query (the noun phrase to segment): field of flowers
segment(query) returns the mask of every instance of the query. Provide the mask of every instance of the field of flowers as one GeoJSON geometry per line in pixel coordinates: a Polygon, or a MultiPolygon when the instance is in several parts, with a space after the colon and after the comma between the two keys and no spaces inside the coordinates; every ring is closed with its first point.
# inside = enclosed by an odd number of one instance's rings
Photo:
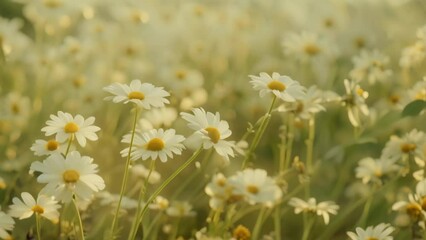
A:
{"type": "Polygon", "coordinates": [[[358,240],[426,240],[426,0],[233,0],[174,1],[156,0],[0,0],[0,239],[110,240],[114,239],[175,240],[338,240],[343,239],[358,240]]]}

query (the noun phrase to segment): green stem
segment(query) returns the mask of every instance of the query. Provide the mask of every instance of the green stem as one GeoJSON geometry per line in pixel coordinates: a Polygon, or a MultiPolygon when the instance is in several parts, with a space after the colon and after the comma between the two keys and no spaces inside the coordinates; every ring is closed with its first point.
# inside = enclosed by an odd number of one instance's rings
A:
{"type": "Polygon", "coordinates": [[[356,225],[357,227],[361,227],[362,228],[366,227],[366,225],[368,217],[369,212],[372,204],[373,198],[373,196],[370,196],[367,200],[364,206],[362,214],[359,219],[358,223],[356,225]]]}
{"type": "Polygon", "coordinates": [[[308,216],[308,220],[307,220],[305,225],[304,223],[304,229],[303,233],[302,240],[307,240],[309,239],[309,235],[314,224],[315,220],[315,219],[312,215],[308,216]]]}
{"type": "Polygon", "coordinates": [[[175,240],[177,235],[180,221],[180,217],[179,216],[175,222],[174,226],[172,230],[172,234],[171,232],[169,239],[171,240],[175,240]]]}
{"type": "Polygon", "coordinates": [[[306,140],[307,150],[307,160],[306,158],[307,164],[307,171],[310,176],[313,172],[313,151],[315,136],[315,115],[312,115],[310,119],[309,120],[309,124],[308,122],[309,128],[308,139],[306,140]]]}
{"type": "Polygon", "coordinates": [[[40,240],[41,240],[41,229],[40,216],[37,212],[35,215],[37,216],[35,216],[36,218],[36,223],[37,239],[40,240]]]}
{"type": "Polygon", "coordinates": [[[79,228],[80,240],[84,240],[85,239],[84,234],[82,221],[80,213],[74,196],[73,196],[72,200],[73,204],[74,205],[78,220],[79,228]]]}
{"type": "Polygon", "coordinates": [[[275,239],[277,240],[281,240],[281,205],[279,204],[277,204],[275,208],[274,215],[274,219],[275,235],[275,239]]]}
{"type": "Polygon", "coordinates": [[[121,206],[122,199],[127,185],[129,169],[131,158],[131,151],[132,149],[135,132],[137,122],[138,118],[138,109],[137,106],[135,109],[135,113],[133,125],[131,135],[131,137],[129,149],[126,162],[124,174],[121,188],[120,195],[117,206],[112,223],[111,230],[110,228],[111,233],[110,238],[111,240],[114,239],[114,233],[117,221],[117,220],[121,206]]]}
{"type": "MultiPolygon", "coordinates": [[[[169,183],[181,172],[194,161],[203,149],[201,146],[197,151],[193,153],[193,155],[170,176],[164,181],[161,185],[151,196],[145,204],[140,215],[141,216],[136,216],[137,218],[137,225],[139,225],[142,221],[145,214],[148,209],[149,204],[154,200],[169,183]]],[[[135,238],[135,235],[130,234],[128,239],[131,240],[135,238]]]]}
{"type": "Polygon", "coordinates": [[[285,164],[284,169],[288,169],[291,162],[291,158],[293,145],[294,135],[294,115],[293,113],[289,113],[288,118],[288,122],[287,143],[286,149],[285,164]]]}
{"type": "Polygon", "coordinates": [[[250,159],[260,140],[265,131],[271,117],[271,113],[277,97],[274,94],[274,96],[269,109],[267,113],[263,116],[263,119],[260,126],[259,127],[248,150],[245,155],[245,158],[242,165],[242,169],[246,168],[247,164],[250,159]]]}
{"type": "Polygon", "coordinates": [[[260,211],[257,219],[255,224],[252,236],[252,239],[259,239],[258,235],[259,236],[263,221],[266,212],[266,208],[264,207],[262,207],[260,211]]]}
{"type": "Polygon", "coordinates": [[[282,174],[286,171],[286,158],[287,140],[287,136],[286,138],[287,132],[287,126],[283,125],[281,128],[283,129],[281,135],[280,134],[281,141],[279,149],[280,149],[279,156],[279,173],[282,174]]]}
{"type": "MultiPolygon", "coordinates": [[[[142,187],[139,195],[138,204],[137,208],[136,215],[137,216],[139,216],[141,209],[142,203],[146,193],[150,177],[155,168],[155,164],[156,162],[155,160],[151,160],[151,161],[148,174],[146,179],[145,180],[143,187],[142,187]]],[[[138,227],[136,220],[137,218],[135,217],[133,220],[132,224],[131,231],[130,230],[131,235],[136,235],[136,234],[138,227]]]]}
{"type": "Polygon", "coordinates": [[[65,154],[65,158],[69,152],[72,142],[74,139],[74,134],[73,134],[69,137],[66,150],[65,154]]]}
{"type": "MultiPolygon", "coordinates": [[[[158,222],[161,218],[162,214],[162,212],[159,212],[149,226],[146,232],[145,234],[144,232],[143,240],[148,239],[149,236],[151,232],[154,227],[158,222]]],[[[151,239],[153,239],[152,237],[151,239]]]]}

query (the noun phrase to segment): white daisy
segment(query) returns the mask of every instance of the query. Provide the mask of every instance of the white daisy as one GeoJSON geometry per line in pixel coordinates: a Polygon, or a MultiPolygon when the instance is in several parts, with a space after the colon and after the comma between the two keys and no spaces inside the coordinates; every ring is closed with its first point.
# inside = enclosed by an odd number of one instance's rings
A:
{"type": "Polygon", "coordinates": [[[391,225],[383,223],[380,224],[376,226],[370,226],[365,229],[365,230],[361,228],[356,228],[356,233],[352,232],[347,232],[347,234],[351,239],[352,240],[364,240],[368,239],[381,240],[393,240],[393,237],[389,235],[395,230],[391,225]]]}
{"type": "Polygon", "coordinates": [[[366,80],[371,84],[373,84],[377,81],[382,81],[387,79],[392,74],[391,70],[386,67],[389,63],[389,57],[382,54],[377,50],[370,52],[363,50],[360,55],[353,58],[354,67],[349,74],[352,79],[358,82],[366,80]]]}
{"type": "MultiPolygon", "coordinates": [[[[112,194],[106,191],[102,191],[97,194],[97,195],[101,200],[100,204],[103,206],[111,206],[116,209],[120,196],[121,195],[116,194],[112,194]]],[[[124,195],[121,201],[121,210],[125,210],[124,211],[137,208],[139,202],[133,199],[132,199],[125,196],[124,195]]]]}
{"type": "Polygon", "coordinates": [[[57,140],[53,139],[47,141],[45,140],[39,139],[35,141],[35,142],[31,147],[30,149],[33,151],[36,156],[40,156],[49,155],[55,153],[63,153],[64,149],[65,149],[63,145],[59,142],[57,140]]]}
{"type": "Polygon", "coordinates": [[[165,98],[171,95],[161,87],[156,87],[149,83],[143,83],[139,80],[134,80],[128,85],[119,83],[115,83],[111,85],[104,88],[104,90],[114,95],[105,98],[105,100],[112,100],[114,103],[123,102],[126,104],[129,102],[133,102],[140,107],[146,109],[151,109],[151,107],[162,107],[170,102],[165,98]]]}
{"type": "Polygon", "coordinates": [[[264,204],[267,206],[272,206],[279,201],[282,196],[282,191],[276,183],[272,178],[267,176],[267,172],[262,169],[246,169],[239,172],[235,175],[229,178],[230,185],[233,187],[234,194],[244,196],[245,200],[251,204],[255,204],[259,203],[264,204]]]}
{"type": "Polygon", "coordinates": [[[405,200],[399,201],[397,202],[392,205],[392,210],[397,211],[405,212],[410,218],[414,220],[414,222],[417,222],[426,218],[426,212],[424,208],[423,207],[425,200],[426,202],[426,198],[425,196],[421,197],[420,195],[416,194],[409,194],[408,197],[408,201],[403,201],[405,200]]]}
{"type": "Polygon", "coordinates": [[[221,173],[217,173],[219,174],[214,175],[212,180],[205,188],[205,190],[206,194],[210,196],[209,206],[213,209],[222,209],[228,200],[232,197],[233,193],[233,187],[229,182],[227,178],[221,173]]]}
{"type": "Polygon", "coordinates": [[[164,210],[168,209],[170,204],[169,203],[168,199],[165,198],[161,196],[157,196],[153,202],[149,205],[149,208],[155,210],[164,210]]]}
{"type": "Polygon", "coordinates": [[[328,42],[320,38],[317,34],[308,32],[303,32],[300,34],[292,33],[285,37],[282,43],[282,45],[286,54],[297,58],[302,61],[306,61],[321,56],[331,55],[332,52],[328,42]]]}
{"type": "Polygon", "coordinates": [[[34,213],[46,218],[55,223],[59,221],[59,214],[58,210],[60,206],[56,200],[52,197],[49,197],[45,195],[38,195],[36,202],[32,195],[24,191],[21,195],[22,201],[17,197],[13,197],[13,205],[10,205],[9,215],[13,217],[21,219],[25,219],[31,217],[34,213]]]}
{"type": "Polygon", "coordinates": [[[426,142],[426,135],[424,132],[414,129],[406,134],[401,138],[397,136],[391,136],[390,140],[386,144],[384,150],[383,148],[382,157],[385,158],[393,159],[394,161],[398,161],[410,155],[414,157],[415,162],[420,166],[423,166],[425,158],[423,150],[425,146],[426,142]]]}
{"type": "MultiPolygon", "coordinates": [[[[150,170],[145,167],[144,165],[140,164],[136,164],[131,166],[130,171],[133,176],[140,179],[146,180],[150,171],[150,170]]],[[[160,173],[154,170],[151,173],[151,174],[148,181],[150,184],[154,184],[159,183],[160,179],[161,181],[161,177],[160,173]]]]}
{"type": "MultiPolygon", "coordinates": [[[[143,160],[150,158],[155,161],[158,157],[162,162],[166,162],[168,158],[173,158],[173,154],[180,155],[185,147],[182,143],[185,139],[182,135],[176,135],[176,131],[173,129],[164,130],[162,129],[153,129],[149,131],[144,133],[136,133],[134,137],[133,145],[132,149],[131,158],[132,160],[136,160],[140,158],[143,160]]],[[[126,143],[130,143],[131,138],[131,134],[126,134],[123,138],[122,142],[126,143]]],[[[124,158],[128,154],[129,148],[121,150],[121,154],[124,158]]]]}
{"type": "Polygon", "coordinates": [[[317,204],[317,202],[315,198],[310,198],[307,202],[301,199],[297,198],[291,198],[289,202],[289,205],[293,206],[295,209],[295,213],[298,214],[302,212],[309,212],[323,217],[324,223],[327,224],[329,223],[329,214],[331,214],[336,215],[339,208],[339,206],[335,204],[335,203],[331,201],[327,201],[321,202],[317,204]]]}
{"type": "Polygon", "coordinates": [[[93,193],[105,188],[104,180],[100,176],[96,174],[98,172],[97,165],[92,163],[94,159],[83,155],[82,157],[78,151],[72,151],[64,158],[61,154],[55,153],[42,162],[35,162],[30,166],[31,171],[41,172],[41,175],[37,177],[38,182],[48,184],[42,189],[42,193],[51,196],[55,196],[59,201],[66,202],[71,201],[73,195],[83,200],[86,200],[92,197],[93,193]]]}
{"type": "Polygon", "coordinates": [[[15,222],[14,222],[13,218],[8,215],[2,211],[0,211],[0,238],[3,239],[12,239],[10,234],[7,232],[13,230],[15,222]]]}
{"type": "Polygon", "coordinates": [[[289,77],[275,72],[271,76],[264,72],[262,72],[258,76],[248,75],[252,79],[250,82],[255,90],[260,90],[259,95],[262,97],[269,93],[273,94],[284,101],[290,102],[294,102],[298,99],[302,99],[305,95],[305,87],[301,86],[299,82],[295,81],[289,77]]]}
{"type": "Polygon", "coordinates": [[[399,166],[393,163],[394,161],[387,159],[375,159],[368,157],[359,161],[358,166],[355,170],[357,178],[361,178],[363,183],[365,184],[371,181],[372,182],[380,184],[383,178],[387,175],[398,170],[399,166]]]}
{"type": "Polygon", "coordinates": [[[360,87],[356,82],[345,79],[344,83],[346,94],[343,99],[343,104],[347,107],[348,113],[348,117],[352,125],[356,127],[360,126],[361,122],[361,113],[365,116],[369,116],[369,110],[367,105],[365,102],[369,94],[360,87]]]}
{"type": "Polygon", "coordinates": [[[53,115],[50,115],[51,120],[49,120],[45,123],[48,125],[40,130],[44,132],[46,136],[50,136],[56,133],[56,140],[61,143],[74,136],[83,148],[86,144],[86,139],[93,141],[98,139],[96,132],[100,130],[100,128],[93,125],[95,119],[94,117],[90,117],[85,120],[81,115],[76,115],[74,118],[71,114],[58,111],[57,116],[53,115]]]}
{"type": "Polygon", "coordinates": [[[420,100],[426,101],[426,77],[424,77],[422,81],[420,81],[416,82],[414,86],[410,89],[407,92],[407,96],[408,94],[409,101],[420,100]]]}
{"type": "Polygon", "coordinates": [[[229,156],[234,157],[233,146],[235,145],[234,142],[228,141],[224,139],[228,138],[232,133],[229,128],[229,124],[225,121],[220,119],[220,114],[217,112],[214,114],[210,112],[206,112],[203,108],[197,108],[192,110],[194,115],[187,113],[181,113],[182,118],[188,122],[188,127],[196,131],[193,136],[197,139],[201,139],[201,142],[200,142],[204,149],[210,149],[212,146],[218,154],[223,157],[227,160],[229,160],[229,156]]]}
{"type": "Polygon", "coordinates": [[[192,210],[192,205],[185,201],[174,201],[166,210],[166,214],[172,217],[179,217],[192,216],[196,215],[196,212],[192,210]]]}

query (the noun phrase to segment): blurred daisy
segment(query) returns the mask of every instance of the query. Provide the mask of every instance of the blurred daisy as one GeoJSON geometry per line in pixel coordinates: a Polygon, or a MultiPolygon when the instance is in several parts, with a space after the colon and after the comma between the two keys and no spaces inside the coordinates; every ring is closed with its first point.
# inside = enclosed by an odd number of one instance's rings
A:
{"type": "Polygon", "coordinates": [[[294,33],[289,35],[284,39],[282,44],[284,48],[284,52],[288,55],[291,55],[303,61],[309,60],[315,57],[328,53],[330,48],[329,48],[327,43],[321,39],[319,37],[317,34],[305,32],[300,33],[302,34],[296,34],[294,33]]]}
{"type": "Polygon", "coordinates": [[[105,100],[112,100],[114,103],[123,102],[126,104],[129,102],[133,102],[140,107],[146,109],[151,109],[151,107],[162,107],[170,102],[165,98],[171,95],[161,87],[156,87],[149,83],[143,83],[139,80],[134,80],[128,85],[119,83],[115,83],[111,85],[104,88],[104,90],[114,95],[105,98],[105,100]]]}
{"type": "MultiPolygon", "coordinates": [[[[101,199],[100,204],[103,206],[110,206],[114,208],[116,208],[117,205],[120,197],[120,195],[116,194],[112,194],[106,191],[102,191],[95,195],[101,199]]],[[[121,210],[125,210],[124,211],[137,208],[138,204],[139,203],[135,200],[125,196],[121,199],[121,210]]]]}
{"type": "Polygon", "coordinates": [[[359,127],[361,123],[361,113],[365,116],[369,116],[369,110],[367,105],[365,101],[368,97],[368,93],[359,86],[356,82],[345,79],[344,83],[346,94],[343,98],[343,103],[347,108],[348,113],[348,117],[351,123],[355,127],[359,127]]]}
{"type": "Polygon", "coordinates": [[[401,138],[397,136],[391,136],[390,140],[386,144],[384,148],[382,153],[382,157],[385,158],[393,159],[394,161],[398,161],[402,159],[411,155],[413,156],[415,161],[418,165],[423,166],[425,160],[423,151],[426,143],[426,135],[424,132],[414,129],[406,134],[401,138]]]}
{"type": "MultiPolygon", "coordinates": [[[[164,131],[163,129],[153,129],[147,132],[135,134],[133,144],[131,156],[131,160],[136,160],[140,158],[143,160],[150,158],[155,161],[158,157],[162,162],[166,162],[168,158],[173,158],[173,154],[180,155],[185,147],[182,143],[185,139],[182,135],[176,135],[176,131],[173,129],[169,129],[164,131]]],[[[126,143],[130,143],[131,138],[131,134],[126,134],[123,138],[122,142],[126,143]]],[[[124,157],[128,155],[129,148],[126,148],[121,151],[121,155],[124,157]]]]}
{"type": "Polygon", "coordinates": [[[329,201],[321,202],[317,204],[317,202],[315,198],[310,198],[307,202],[301,199],[297,198],[291,198],[289,202],[289,205],[294,207],[295,209],[295,213],[298,214],[302,212],[309,212],[323,217],[325,225],[329,223],[329,214],[331,214],[336,215],[339,208],[339,206],[334,203],[335,202],[329,201]]]}
{"type": "Polygon", "coordinates": [[[166,214],[172,217],[180,217],[195,216],[196,214],[196,212],[192,210],[192,205],[185,201],[174,201],[166,210],[166,214]]]}
{"type": "Polygon", "coordinates": [[[271,76],[264,72],[263,72],[256,76],[251,75],[249,76],[252,80],[250,82],[255,90],[260,90],[259,95],[262,97],[269,93],[273,94],[284,101],[290,102],[294,102],[298,99],[302,99],[305,95],[305,91],[304,87],[299,84],[299,82],[293,80],[289,77],[275,72],[271,76]]]}
{"type": "MultiPolygon", "coordinates": [[[[140,178],[144,180],[147,178],[150,170],[145,167],[144,165],[140,164],[134,164],[136,165],[132,165],[130,169],[131,174],[137,178],[140,178]]],[[[148,181],[150,184],[154,184],[158,183],[161,179],[161,177],[160,173],[154,170],[151,173],[151,174],[148,181]]]]}
{"type": "Polygon", "coordinates": [[[387,175],[398,170],[399,166],[394,163],[394,161],[387,159],[375,159],[368,157],[359,161],[358,166],[355,170],[357,178],[361,178],[364,184],[371,182],[381,184],[382,179],[387,175]]]}
{"type": "Polygon", "coordinates": [[[62,153],[64,149],[64,148],[57,140],[53,139],[47,141],[40,139],[39,139],[35,141],[35,142],[30,148],[34,153],[37,156],[49,155],[55,153],[62,153]]]}
{"type": "Polygon", "coordinates": [[[201,143],[204,149],[208,149],[213,147],[218,154],[223,157],[227,160],[229,160],[229,156],[234,157],[233,146],[235,145],[234,142],[228,141],[224,139],[228,138],[232,133],[229,128],[229,124],[225,121],[220,119],[220,114],[217,112],[214,114],[210,112],[206,112],[203,108],[197,108],[192,110],[193,114],[185,113],[181,113],[182,118],[188,122],[188,127],[196,131],[193,136],[197,139],[201,139],[201,143]]]}
{"type": "Polygon", "coordinates": [[[222,209],[228,200],[232,197],[234,193],[233,192],[234,187],[230,184],[228,180],[222,173],[217,173],[219,174],[214,175],[211,182],[206,185],[205,190],[206,194],[210,196],[209,205],[212,209],[222,209]]]}
{"type": "Polygon", "coordinates": [[[360,55],[353,58],[354,67],[349,74],[352,79],[358,82],[366,80],[371,84],[373,84],[377,81],[381,81],[385,80],[392,74],[391,70],[386,67],[389,63],[389,57],[382,54],[377,50],[370,52],[363,50],[360,55]]]}
{"type": "Polygon", "coordinates": [[[11,235],[7,232],[13,230],[15,222],[14,221],[11,217],[2,211],[0,211],[0,238],[3,239],[12,239],[11,235]]]}
{"type": "Polygon", "coordinates": [[[159,210],[164,210],[168,209],[169,205],[170,205],[168,199],[165,198],[161,196],[157,196],[155,199],[149,206],[150,209],[159,210]]]}
{"type": "Polygon", "coordinates": [[[426,57],[426,42],[424,41],[418,41],[413,44],[409,46],[404,48],[402,51],[401,58],[400,57],[399,65],[404,68],[408,68],[420,65],[426,57]]]}
{"type": "Polygon", "coordinates": [[[416,194],[409,194],[408,197],[408,201],[399,201],[393,204],[392,206],[392,210],[405,212],[414,222],[417,222],[421,220],[424,220],[426,216],[426,213],[424,208],[424,204],[426,200],[426,197],[422,197],[416,194]]]}
{"type": "Polygon", "coordinates": [[[250,230],[242,225],[238,225],[232,232],[233,238],[230,240],[249,240],[251,238],[251,234],[250,230]]]}
{"type": "Polygon", "coordinates": [[[285,102],[276,109],[280,112],[294,112],[295,116],[301,119],[309,119],[312,115],[322,111],[327,110],[320,104],[323,102],[322,93],[316,86],[311,86],[307,91],[306,95],[300,99],[299,99],[294,102],[285,102]]]}
{"type": "Polygon", "coordinates": [[[160,108],[156,108],[152,109],[144,114],[144,116],[139,120],[138,125],[140,129],[146,130],[150,130],[156,128],[166,127],[166,128],[170,127],[177,118],[178,114],[176,109],[172,107],[164,107],[160,108]]]}
{"type": "Polygon", "coordinates": [[[235,194],[244,196],[245,199],[251,204],[255,204],[259,203],[264,204],[267,206],[272,207],[275,203],[279,201],[282,196],[282,191],[273,179],[267,176],[267,172],[262,169],[246,169],[243,171],[237,172],[237,174],[230,178],[229,181],[232,187],[235,194]]]}
{"type": "Polygon", "coordinates": [[[42,189],[42,193],[51,196],[53,196],[60,201],[65,202],[71,201],[73,195],[83,200],[86,200],[91,198],[94,192],[104,189],[105,186],[104,181],[100,176],[96,174],[98,172],[97,165],[92,163],[94,159],[83,155],[82,157],[78,151],[72,151],[64,158],[61,154],[55,153],[42,162],[32,162],[30,170],[42,173],[37,178],[38,182],[48,184],[42,189]]]}
{"type": "Polygon", "coordinates": [[[100,130],[100,128],[93,125],[96,117],[90,117],[85,120],[81,115],[76,115],[74,118],[71,114],[58,111],[57,116],[53,115],[50,115],[51,120],[49,120],[45,123],[48,125],[40,130],[44,132],[46,136],[50,136],[56,133],[56,140],[61,143],[64,142],[71,137],[75,137],[80,145],[83,147],[86,145],[86,139],[93,141],[98,139],[96,132],[100,130]]]}
{"type": "Polygon", "coordinates": [[[361,228],[356,228],[356,233],[352,232],[347,232],[347,234],[350,238],[352,240],[365,240],[369,239],[380,240],[393,240],[393,236],[390,236],[393,231],[395,230],[391,225],[383,223],[380,224],[374,227],[372,226],[367,227],[365,230],[361,228]]]}
{"type": "Polygon", "coordinates": [[[13,198],[13,203],[10,207],[9,215],[13,217],[21,219],[25,219],[30,217],[34,214],[38,214],[43,217],[55,223],[57,223],[59,219],[59,214],[58,210],[60,206],[56,200],[52,197],[49,197],[45,195],[38,195],[37,200],[34,199],[32,195],[24,191],[21,195],[22,200],[16,197],[13,198]]]}
{"type": "Polygon", "coordinates": [[[422,81],[420,81],[416,82],[414,86],[410,89],[407,91],[409,100],[412,101],[417,100],[421,100],[426,101],[426,77],[424,77],[422,81]]]}

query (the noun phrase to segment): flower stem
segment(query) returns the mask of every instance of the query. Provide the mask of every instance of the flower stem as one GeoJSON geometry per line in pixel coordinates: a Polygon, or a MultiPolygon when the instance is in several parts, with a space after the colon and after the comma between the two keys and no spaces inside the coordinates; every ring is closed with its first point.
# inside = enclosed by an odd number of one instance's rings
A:
{"type": "Polygon", "coordinates": [[[275,235],[275,239],[277,240],[281,240],[281,205],[279,204],[277,204],[275,208],[274,215],[274,219],[275,235]]]}
{"type": "MultiPolygon", "coordinates": [[[[142,203],[146,193],[150,177],[155,168],[155,164],[156,162],[155,160],[151,160],[149,171],[144,183],[143,187],[141,189],[139,196],[137,209],[136,214],[136,216],[139,216],[141,209],[142,203]]],[[[137,218],[134,218],[132,223],[131,232],[130,230],[131,235],[136,235],[136,234],[138,227],[137,222],[137,218]]]]}
{"type": "Polygon", "coordinates": [[[294,136],[294,115],[293,113],[289,113],[288,118],[288,127],[286,143],[287,144],[286,146],[284,170],[288,169],[290,165],[291,161],[292,152],[294,136]]]}
{"type": "Polygon", "coordinates": [[[277,97],[274,94],[274,96],[268,111],[263,117],[261,124],[258,129],[248,150],[245,155],[245,158],[242,165],[242,169],[246,168],[247,164],[250,159],[260,140],[265,131],[271,117],[271,113],[277,97]]]}
{"type": "Polygon", "coordinates": [[[35,215],[36,219],[36,223],[37,239],[40,240],[41,240],[41,229],[40,216],[37,212],[35,215]]]}
{"type": "Polygon", "coordinates": [[[253,230],[252,239],[259,239],[258,235],[259,236],[263,221],[264,221],[264,217],[266,212],[266,208],[264,207],[262,207],[260,211],[257,219],[253,230]]]}
{"type": "Polygon", "coordinates": [[[315,218],[312,216],[307,216],[308,218],[304,225],[304,229],[303,233],[302,240],[307,240],[309,239],[309,235],[313,226],[314,222],[315,222],[315,218]]]}
{"type": "Polygon", "coordinates": [[[120,195],[117,206],[112,223],[111,230],[110,228],[111,233],[110,238],[111,240],[114,239],[114,233],[120,209],[123,196],[127,185],[130,162],[131,154],[135,132],[137,122],[138,118],[138,108],[135,108],[135,113],[133,125],[131,135],[131,137],[129,149],[126,162],[124,174],[121,188],[120,195]]]}
{"type": "Polygon", "coordinates": [[[309,128],[308,139],[306,140],[307,150],[307,158],[306,156],[307,168],[308,173],[310,176],[313,172],[313,151],[315,136],[315,117],[313,114],[310,119],[308,124],[309,128]]]}
{"type": "MultiPolygon", "coordinates": [[[[203,148],[201,147],[195,152],[194,152],[192,156],[182,165],[171,175],[165,180],[157,190],[153,193],[145,204],[140,215],[141,216],[136,216],[137,218],[137,225],[139,225],[142,221],[145,214],[148,209],[149,204],[154,200],[169,183],[181,172],[194,161],[201,152],[203,148]]],[[[128,239],[131,240],[135,238],[135,233],[131,234],[130,234],[128,239]]]]}
{"type": "Polygon", "coordinates": [[[68,140],[67,147],[65,154],[65,158],[69,152],[72,142],[74,139],[74,134],[72,134],[69,138],[68,140]]]}
{"type": "Polygon", "coordinates": [[[355,225],[362,228],[366,227],[366,225],[368,217],[369,212],[372,204],[373,198],[371,195],[367,200],[364,206],[362,214],[357,224],[355,225]]]}
{"type": "Polygon", "coordinates": [[[74,196],[73,195],[72,201],[75,208],[76,213],[77,215],[79,226],[80,240],[84,240],[85,239],[84,234],[82,221],[78,207],[74,196]]]}

